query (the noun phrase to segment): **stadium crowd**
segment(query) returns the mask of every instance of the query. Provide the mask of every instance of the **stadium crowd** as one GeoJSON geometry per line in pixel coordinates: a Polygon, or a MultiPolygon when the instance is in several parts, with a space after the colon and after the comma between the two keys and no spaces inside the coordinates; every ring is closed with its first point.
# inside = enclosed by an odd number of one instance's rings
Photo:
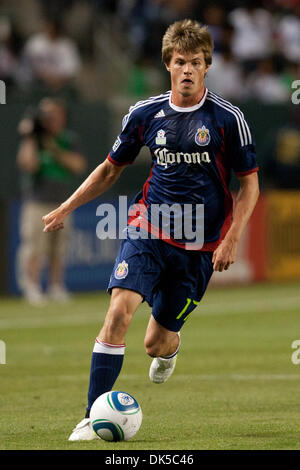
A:
{"type": "Polygon", "coordinates": [[[87,58],[93,61],[95,52],[95,39],[98,30],[104,23],[110,27],[110,39],[116,43],[116,49],[127,56],[132,67],[130,72],[134,95],[151,93],[151,83],[142,86],[153,69],[160,68],[160,42],[163,33],[170,22],[187,17],[192,17],[207,25],[212,33],[215,43],[214,61],[207,77],[207,85],[225,98],[237,102],[253,99],[267,103],[284,103],[290,100],[292,82],[300,76],[300,2],[296,0],[215,1],[177,0],[75,0],[64,1],[26,0],[28,7],[17,14],[13,1],[1,0],[0,5],[0,78],[5,81],[9,92],[13,90],[15,96],[31,96],[32,90],[39,98],[45,94],[60,95],[77,99],[82,91],[92,85],[93,74],[86,74],[87,58]],[[31,21],[25,26],[29,14],[31,21]],[[82,81],[79,76],[90,77],[82,81]]]}

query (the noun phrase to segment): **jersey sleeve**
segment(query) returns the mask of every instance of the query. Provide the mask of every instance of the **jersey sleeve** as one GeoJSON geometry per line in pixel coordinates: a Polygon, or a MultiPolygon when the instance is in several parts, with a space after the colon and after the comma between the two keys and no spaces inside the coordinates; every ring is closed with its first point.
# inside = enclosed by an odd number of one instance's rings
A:
{"type": "Polygon", "coordinates": [[[114,164],[120,166],[125,165],[132,164],[139,153],[141,148],[144,144],[142,134],[142,126],[141,121],[137,112],[128,110],[129,112],[123,119],[122,124],[122,128],[121,132],[118,136],[110,151],[107,158],[114,164]]]}
{"type": "Polygon", "coordinates": [[[237,107],[237,111],[233,114],[230,117],[227,124],[227,131],[225,137],[225,145],[230,164],[231,167],[237,176],[244,176],[252,173],[258,171],[258,168],[256,156],[255,142],[248,124],[245,120],[242,112],[237,107]]]}

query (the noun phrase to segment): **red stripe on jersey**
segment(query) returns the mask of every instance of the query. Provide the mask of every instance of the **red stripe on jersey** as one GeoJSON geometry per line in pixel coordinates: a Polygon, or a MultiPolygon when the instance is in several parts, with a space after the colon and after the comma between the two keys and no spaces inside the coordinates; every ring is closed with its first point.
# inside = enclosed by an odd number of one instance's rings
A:
{"type": "Polygon", "coordinates": [[[245,176],[259,171],[259,167],[258,166],[254,168],[253,169],[241,172],[235,172],[236,176],[245,176]]]}
{"type": "Polygon", "coordinates": [[[223,224],[220,232],[219,243],[223,240],[232,223],[232,216],[233,212],[232,210],[233,204],[233,200],[230,192],[227,186],[226,180],[226,176],[227,171],[223,164],[222,160],[222,156],[218,153],[216,156],[217,166],[218,164],[219,171],[225,194],[224,203],[224,212],[225,216],[223,224]]]}
{"type": "Polygon", "coordinates": [[[140,126],[138,126],[139,136],[141,142],[143,143],[143,128],[140,124],[140,126]]]}
{"type": "Polygon", "coordinates": [[[221,228],[220,235],[218,242],[218,246],[224,238],[231,225],[232,221],[233,207],[233,201],[232,196],[229,190],[227,181],[229,174],[229,170],[226,166],[224,157],[225,153],[225,147],[224,130],[222,127],[221,130],[223,137],[223,143],[220,151],[216,155],[216,162],[219,170],[219,174],[225,194],[224,203],[224,215],[225,215],[223,224],[221,228]]]}
{"type": "Polygon", "coordinates": [[[108,154],[107,159],[108,160],[113,164],[117,166],[124,166],[130,164],[134,163],[132,162],[134,161],[118,162],[116,161],[111,158],[110,154],[108,154]]]}
{"type": "MultiPolygon", "coordinates": [[[[150,224],[150,222],[143,217],[143,212],[138,212],[142,217],[140,218],[135,215],[130,217],[128,221],[128,225],[138,227],[142,229],[167,243],[180,248],[192,251],[192,243],[188,244],[190,248],[186,247],[186,243],[181,243],[177,241],[168,234],[164,232],[159,228],[150,224]]],[[[210,242],[204,243],[202,247],[197,249],[196,246],[194,251],[214,251],[219,244],[219,240],[214,242],[210,242]]]]}
{"type": "Polygon", "coordinates": [[[145,183],[143,187],[143,199],[138,202],[140,203],[144,203],[146,206],[146,200],[150,184],[150,180],[151,180],[153,174],[153,170],[154,164],[152,164],[149,176],[145,183]]]}

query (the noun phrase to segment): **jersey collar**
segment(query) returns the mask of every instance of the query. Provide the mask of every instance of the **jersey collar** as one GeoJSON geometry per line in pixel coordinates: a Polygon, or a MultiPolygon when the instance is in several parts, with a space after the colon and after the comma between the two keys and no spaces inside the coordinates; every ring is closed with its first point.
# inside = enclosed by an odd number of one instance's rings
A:
{"type": "Polygon", "coordinates": [[[189,107],[180,107],[175,105],[171,102],[172,92],[170,93],[169,100],[169,106],[173,109],[178,112],[191,112],[196,110],[200,108],[204,103],[209,89],[205,88],[205,91],[203,96],[200,102],[193,106],[189,107]]]}

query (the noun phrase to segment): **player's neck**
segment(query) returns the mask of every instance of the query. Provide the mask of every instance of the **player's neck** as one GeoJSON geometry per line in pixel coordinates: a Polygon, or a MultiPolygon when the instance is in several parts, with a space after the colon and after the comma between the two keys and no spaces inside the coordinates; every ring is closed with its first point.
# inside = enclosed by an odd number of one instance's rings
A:
{"type": "Polygon", "coordinates": [[[201,102],[204,96],[206,89],[205,85],[202,86],[200,90],[196,93],[192,95],[188,96],[184,96],[176,90],[175,89],[171,89],[171,102],[176,106],[184,108],[187,107],[191,107],[196,105],[201,102]]]}

